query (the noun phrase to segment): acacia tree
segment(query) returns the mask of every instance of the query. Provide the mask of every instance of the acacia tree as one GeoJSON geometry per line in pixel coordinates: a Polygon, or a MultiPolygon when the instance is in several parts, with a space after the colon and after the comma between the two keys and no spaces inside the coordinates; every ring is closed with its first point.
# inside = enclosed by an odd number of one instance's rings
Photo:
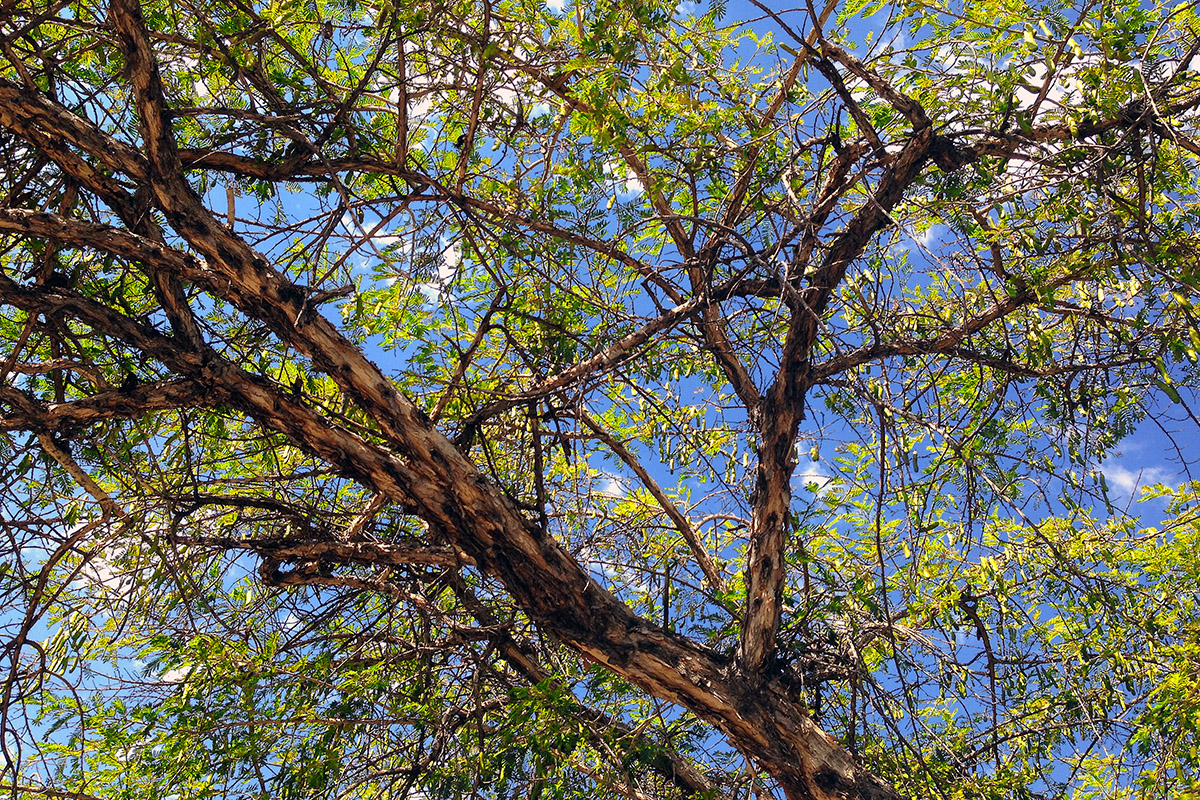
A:
{"type": "Polygon", "coordinates": [[[1106,485],[1102,463],[1141,421],[1173,434],[1185,467],[1199,339],[1195,315],[1200,24],[1192,7],[1137,3],[833,3],[786,12],[641,2],[242,0],[7,0],[0,15],[1,452],[4,460],[4,786],[16,797],[763,796],[798,798],[1180,796],[1195,789],[1200,700],[1196,484],[1158,485],[1165,524],[1152,529],[1106,485]]]}

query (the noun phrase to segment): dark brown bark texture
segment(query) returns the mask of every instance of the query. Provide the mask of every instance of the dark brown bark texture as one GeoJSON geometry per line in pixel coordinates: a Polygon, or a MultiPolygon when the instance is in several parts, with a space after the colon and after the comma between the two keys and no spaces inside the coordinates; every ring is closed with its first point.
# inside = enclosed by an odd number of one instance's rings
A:
{"type": "MultiPolygon", "coordinates": [[[[35,86],[0,77],[0,126],[121,218],[124,229],[13,203],[0,210],[0,234],[90,251],[133,262],[151,279],[170,331],[91,299],[70,286],[0,277],[0,302],[42,319],[70,319],[118,341],[169,369],[170,380],[102,386],[88,399],[47,403],[0,384],[0,430],[52,432],[169,409],[224,406],[236,409],[429,525],[429,541],[401,545],[345,541],[205,542],[209,547],[247,549],[278,561],[471,566],[495,578],[538,629],[659,698],[678,704],[716,727],[796,800],[891,800],[901,793],[857,765],[848,751],[815,723],[804,703],[771,670],[782,613],[797,438],[809,388],[861,363],[891,355],[954,353],[971,333],[1035,298],[1033,291],[1019,291],[934,339],[891,340],[813,363],[824,314],[837,287],[924,170],[958,170],[986,155],[1007,155],[1032,142],[1076,140],[1153,124],[1135,109],[1075,131],[1052,124],[1028,132],[982,131],[955,136],[938,133],[924,110],[840,48],[815,42],[809,61],[863,80],[911,123],[910,135],[887,154],[873,153],[868,143],[847,144],[836,158],[823,193],[810,209],[795,260],[780,279],[708,284],[719,247],[696,243],[677,221],[668,229],[690,264],[691,295],[666,282],[663,291],[675,304],[647,327],[531,389],[494,401],[451,439],[315,306],[308,287],[295,284],[207,208],[190,181],[195,170],[272,180],[327,181],[350,170],[396,177],[413,189],[474,213],[606,254],[657,281],[654,271],[616,247],[440,184],[419,170],[369,156],[328,158],[303,152],[281,164],[214,149],[198,151],[177,148],[174,116],[138,0],[112,0],[108,27],[124,55],[126,82],[137,115],[138,145],[124,142],[35,86]],[[532,399],[548,397],[613,369],[660,333],[690,323],[752,415],[758,437],[740,649],[735,655],[719,654],[637,615],[599,583],[465,454],[474,425],[532,399]],[[372,434],[350,427],[321,407],[228,359],[207,343],[193,297],[200,291],[229,304],[310,360],[372,422],[372,434]],[[731,296],[781,295],[790,315],[779,368],[769,386],[759,389],[724,333],[719,304],[731,296]],[[825,222],[849,189],[849,175],[865,157],[878,173],[866,197],[838,230],[829,233],[825,222]]],[[[692,766],[668,759],[658,767],[688,793],[714,790],[692,766]]],[[[535,683],[546,675],[514,641],[504,641],[500,654],[535,683]]],[[[531,72],[575,110],[587,112],[564,78],[531,72]]],[[[684,515],[667,512],[692,548],[704,552],[684,515]]],[[[721,585],[716,566],[699,558],[710,584],[721,585]]],[[[633,460],[621,443],[597,428],[615,452],[633,460]]],[[[1197,104],[1189,97],[1169,101],[1175,110],[1197,104]]],[[[727,225],[737,221],[740,199],[730,204],[727,225]]],[[[667,495],[652,485],[657,501],[669,507],[667,495]]]]}

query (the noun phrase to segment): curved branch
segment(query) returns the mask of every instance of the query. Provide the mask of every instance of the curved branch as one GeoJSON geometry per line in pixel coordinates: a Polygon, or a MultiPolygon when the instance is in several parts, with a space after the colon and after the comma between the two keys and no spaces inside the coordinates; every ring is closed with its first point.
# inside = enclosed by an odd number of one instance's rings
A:
{"type": "Polygon", "coordinates": [[[0,385],[0,402],[9,405],[14,410],[0,417],[0,431],[17,430],[52,431],[82,427],[99,421],[137,419],[149,412],[194,407],[210,407],[224,403],[230,398],[222,386],[199,386],[190,380],[160,382],[123,389],[104,391],[87,398],[68,402],[43,405],[19,390],[8,386],[0,385]]]}
{"type": "MultiPolygon", "coordinates": [[[[405,431],[412,449],[405,459],[338,426],[292,398],[283,388],[236,367],[211,350],[197,353],[180,342],[69,291],[25,288],[0,274],[0,300],[32,314],[68,314],[148,354],[194,382],[226,387],[230,403],[353,479],[417,513],[486,572],[498,578],[539,628],[658,697],[683,705],[721,729],[785,787],[790,797],[832,800],[845,796],[894,800],[894,790],[868,772],[858,769],[850,755],[814,723],[806,710],[776,680],[749,686],[723,659],[683,637],[640,618],[593,579],[559,544],[525,520],[511,501],[489,483],[439,433],[427,426],[405,431]]],[[[360,588],[379,588],[368,580],[360,588]]]]}

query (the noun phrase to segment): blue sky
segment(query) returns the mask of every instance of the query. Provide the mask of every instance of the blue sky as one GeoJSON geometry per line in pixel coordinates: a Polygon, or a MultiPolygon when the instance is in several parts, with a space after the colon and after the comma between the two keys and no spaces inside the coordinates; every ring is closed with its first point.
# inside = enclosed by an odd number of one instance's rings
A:
{"type": "MultiPolygon", "coordinates": [[[[1162,399],[1156,407],[1155,419],[1143,423],[1102,466],[1114,505],[1153,525],[1162,504],[1130,505],[1144,485],[1160,481],[1171,483],[1181,479],[1180,455],[1185,459],[1199,457],[1194,422],[1181,413],[1182,409],[1162,399]]],[[[366,283],[394,281],[399,278],[379,271],[381,250],[391,247],[401,254],[407,244],[404,216],[385,222],[381,218],[343,219],[338,236],[367,242],[368,246],[348,259],[349,275],[366,283]]],[[[827,489],[834,473],[829,466],[837,440],[851,441],[856,433],[831,424],[818,441],[814,429],[805,430],[798,446],[801,455],[795,482],[797,498],[812,498],[827,489]],[[820,444],[820,457],[815,460],[808,455],[811,444],[820,444]]],[[[450,300],[455,278],[464,267],[464,257],[460,243],[443,237],[438,240],[434,261],[421,276],[410,276],[428,309],[450,300]]],[[[636,484],[628,472],[616,466],[614,460],[593,459],[593,467],[609,473],[600,484],[600,492],[614,499],[624,496],[636,484]]],[[[637,197],[643,188],[619,167],[610,170],[616,193],[624,197],[637,197]]],[[[317,210],[317,205],[301,192],[287,199],[288,211],[298,217],[317,210]]],[[[655,478],[667,486],[676,481],[675,472],[666,464],[652,462],[647,464],[655,478]]],[[[399,364],[408,353],[386,350],[374,341],[372,352],[383,364],[399,364]]],[[[734,20],[742,16],[759,16],[759,12],[747,4],[731,3],[726,20],[734,20]]],[[[224,187],[216,186],[208,198],[219,214],[225,202],[224,187]]],[[[256,216],[251,198],[238,198],[239,216],[256,216]]],[[[934,246],[941,231],[932,227],[915,245],[934,246]]],[[[679,384],[683,399],[705,402],[704,398],[688,398],[688,392],[701,387],[684,381],[679,384]]],[[[95,564],[96,574],[87,578],[100,585],[112,577],[103,574],[103,564],[95,564]]],[[[611,577],[611,567],[598,561],[593,566],[595,575],[611,577]]],[[[679,12],[684,14],[701,6],[697,3],[682,3],[679,12]]],[[[553,10],[569,14],[570,5],[547,4],[553,10]]],[[[908,251],[913,259],[922,258],[922,246],[915,246],[908,251]]],[[[639,585],[634,577],[629,588],[645,589],[645,580],[639,585]]],[[[1194,407],[1197,398],[1189,394],[1183,398],[1194,407]]],[[[49,629],[37,628],[35,635],[51,635],[49,629]]],[[[881,19],[864,23],[864,28],[880,24],[881,19]]],[[[696,513],[721,510],[713,507],[698,509],[696,513]]],[[[759,28],[771,28],[770,22],[760,22],[759,28]]],[[[325,312],[333,316],[332,306],[325,312]]]]}

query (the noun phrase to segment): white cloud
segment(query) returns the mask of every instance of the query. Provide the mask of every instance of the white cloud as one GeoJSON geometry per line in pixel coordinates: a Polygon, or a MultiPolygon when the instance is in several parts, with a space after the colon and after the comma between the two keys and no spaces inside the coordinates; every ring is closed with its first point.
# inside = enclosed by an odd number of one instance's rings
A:
{"type": "Polygon", "coordinates": [[[520,94],[516,89],[508,86],[499,86],[494,89],[492,93],[492,99],[509,108],[515,108],[520,94]]]}
{"type": "Polygon", "coordinates": [[[1018,85],[1013,98],[1019,106],[1028,109],[1032,107],[1041,93],[1045,90],[1045,100],[1039,105],[1035,119],[1040,119],[1043,114],[1067,105],[1079,98],[1082,88],[1077,76],[1080,69],[1094,66],[1102,61],[1103,55],[1096,53],[1087,53],[1059,69],[1051,76],[1047,85],[1047,68],[1044,62],[1039,61],[1026,68],[1027,78],[1025,82],[1030,88],[1018,85]]]}
{"type": "Polygon", "coordinates": [[[378,234],[371,237],[373,242],[378,246],[383,248],[400,242],[402,246],[408,243],[405,237],[397,231],[388,233],[378,234]]]}
{"type": "MultiPolygon", "coordinates": [[[[110,560],[102,555],[94,555],[81,568],[77,578],[72,583],[72,587],[78,589],[90,588],[98,595],[124,595],[133,588],[133,582],[131,577],[126,571],[119,571],[116,565],[110,560]]],[[[117,554],[108,549],[109,554],[116,558],[117,554]]]]}
{"type": "Polygon", "coordinates": [[[184,683],[192,671],[190,666],[172,668],[161,674],[160,681],[164,683],[174,683],[172,684],[184,683]]]}
{"type": "MultiPolygon", "coordinates": [[[[427,115],[433,110],[435,95],[433,91],[422,91],[411,86],[408,98],[407,115],[410,124],[424,122],[427,115]]],[[[400,102],[400,88],[397,84],[388,90],[388,103],[398,109],[400,102]]],[[[410,40],[406,40],[405,45],[407,50],[410,40]]]]}
{"type": "Polygon", "coordinates": [[[1166,482],[1172,477],[1172,473],[1162,467],[1145,467],[1135,470],[1120,464],[1109,462],[1100,467],[1107,485],[1118,494],[1125,497],[1133,497],[1140,489],[1157,483],[1166,482]]]}
{"type": "Polygon", "coordinates": [[[882,54],[891,52],[897,54],[908,47],[908,41],[903,31],[896,29],[891,37],[881,42],[878,46],[878,52],[882,54]]]}
{"type": "Polygon", "coordinates": [[[440,255],[438,266],[438,280],[439,284],[445,284],[453,279],[461,262],[461,246],[458,242],[454,242],[447,245],[440,255]]]}
{"type": "Polygon", "coordinates": [[[434,106],[434,98],[432,94],[426,94],[409,107],[409,118],[422,119],[430,114],[434,106]]]}
{"type": "Polygon", "coordinates": [[[819,463],[811,459],[805,450],[799,457],[794,477],[800,480],[806,487],[815,484],[818,493],[823,492],[828,489],[834,477],[819,463]]]}
{"type": "Polygon", "coordinates": [[[343,216],[341,223],[342,227],[350,234],[360,239],[361,244],[369,244],[380,250],[399,242],[406,254],[411,248],[411,242],[405,237],[401,231],[384,231],[382,222],[375,224],[370,231],[357,221],[351,213],[347,212],[343,216]]]}
{"type": "Polygon", "coordinates": [[[197,67],[199,63],[197,59],[191,56],[180,54],[175,55],[165,56],[160,57],[159,62],[163,67],[172,70],[193,70],[197,67]]]}
{"type": "Polygon", "coordinates": [[[924,231],[914,237],[917,243],[923,248],[927,249],[940,240],[943,233],[947,230],[946,226],[939,224],[935,224],[930,226],[924,231]]]}
{"type": "Polygon", "coordinates": [[[602,485],[600,489],[600,494],[619,499],[626,497],[626,491],[624,487],[615,476],[609,474],[606,481],[602,485]]]}
{"type": "Polygon", "coordinates": [[[548,10],[555,14],[561,14],[564,12],[565,0],[546,0],[545,5],[548,10]]]}
{"type": "Polygon", "coordinates": [[[415,284],[415,289],[423,296],[427,304],[435,306],[440,303],[442,294],[441,284],[434,282],[424,282],[415,284]]]}
{"type": "Polygon", "coordinates": [[[643,184],[631,168],[619,162],[606,162],[603,167],[605,174],[618,181],[617,193],[622,196],[640,195],[644,190],[643,184]]]}
{"type": "Polygon", "coordinates": [[[846,85],[852,98],[860,104],[865,104],[875,99],[874,91],[864,82],[860,79],[855,78],[846,85]]]}
{"type": "Polygon", "coordinates": [[[946,226],[938,224],[933,224],[923,231],[905,230],[908,238],[901,237],[896,241],[891,249],[891,255],[897,256],[917,250],[928,251],[939,242],[947,230],[946,226]]]}

